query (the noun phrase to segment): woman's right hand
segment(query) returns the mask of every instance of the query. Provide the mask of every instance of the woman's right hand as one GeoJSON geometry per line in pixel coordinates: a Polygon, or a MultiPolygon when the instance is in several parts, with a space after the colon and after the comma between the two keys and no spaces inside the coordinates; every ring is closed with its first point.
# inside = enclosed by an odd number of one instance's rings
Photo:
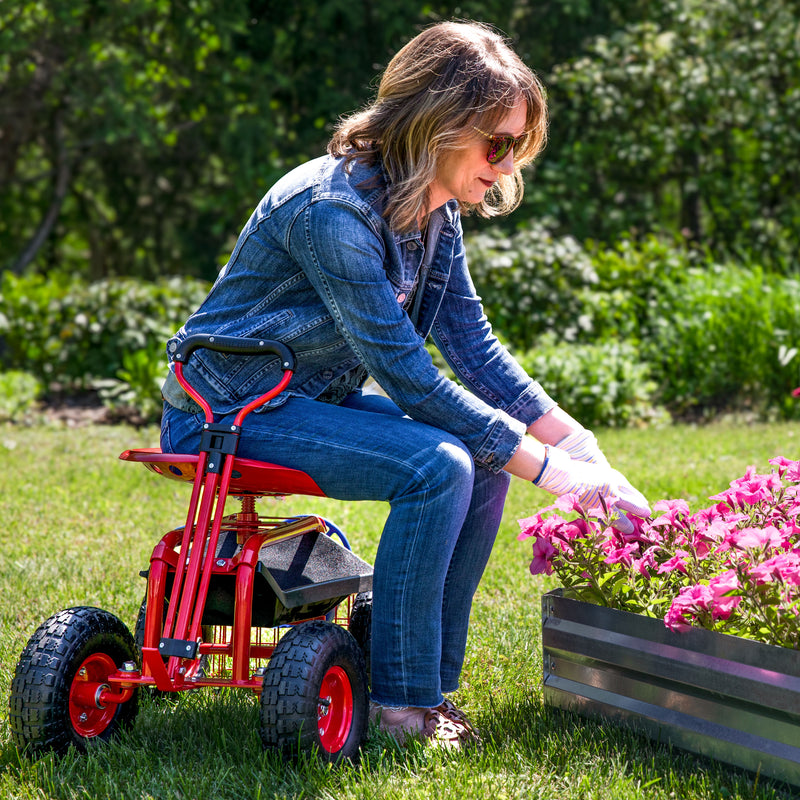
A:
{"type": "Polygon", "coordinates": [[[649,516],[651,512],[647,499],[617,470],[610,467],[607,461],[594,463],[572,459],[567,451],[549,444],[545,448],[545,457],[542,469],[534,484],[557,496],[573,494],[584,509],[600,508],[605,504],[616,512],[615,527],[624,533],[633,533],[633,525],[625,515],[630,514],[641,517],[649,516]]]}

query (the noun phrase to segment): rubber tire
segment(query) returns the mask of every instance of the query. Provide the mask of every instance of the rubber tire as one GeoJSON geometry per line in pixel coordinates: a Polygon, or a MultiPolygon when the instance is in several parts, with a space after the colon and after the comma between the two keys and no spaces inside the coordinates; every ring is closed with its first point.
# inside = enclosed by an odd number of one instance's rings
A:
{"type": "Polygon", "coordinates": [[[364,656],[368,685],[371,686],[371,638],[372,616],[372,591],[359,593],[355,596],[351,609],[349,623],[349,630],[359,645],[364,656]]]}
{"type": "Polygon", "coordinates": [[[296,757],[301,753],[316,752],[321,760],[334,764],[344,760],[357,761],[368,724],[369,706],[365,665],[361,649],[350,633],[340,626],[324,621],[309,621],[298,625],[287,632],[276,646],[265,671],[261,701],[261,737],[265,748],[278,750],[283,756],[296,757]],[[321,706],[320,701],[322,685],[331,674],[335,674],[347,684],[352,694],[350,700],[333,704],[328,713],[338,715],[352,711],[349,723],[343,722],[341,740],[334,746],[320,735],[321,706]]]}
{"type": "Polygon", "coordinates": [[[90,736],[85,736],[75,728],[70,717],[70,691],[79,668],[90,658],[109,657],[117,669],[126,661],[138,663],[138,654],[130,631],[119,618],[101,609],[89,607],[75,607],[60,612],[45,621],[33,634],[23,651],[17,665],[11,687],[9,721],[13,740],[19,749],[38,755],[51,751],[62,755],[72,746],[85,753],[89,742],[106,742],[133,723],[138,710],[138,690],[134,689],[131,699],[121,704],[99,723],[105,727],[90,736]]]}
{"type": "MultiPolygon", "coordinates": [[[[133,637],[138,651],[141,653],[141,649],[143,645],[145,623],[147,608],[147,597],[145,593],[145,597],[142,602],[138,613],[134,629],[133,637]]],[[[165,619],[167,608],[167,604],[165,600],[164,607],[164,617],[165,619]]],[[[162,628],[163,626],[163,618],[162,620],[162,628]]]]}

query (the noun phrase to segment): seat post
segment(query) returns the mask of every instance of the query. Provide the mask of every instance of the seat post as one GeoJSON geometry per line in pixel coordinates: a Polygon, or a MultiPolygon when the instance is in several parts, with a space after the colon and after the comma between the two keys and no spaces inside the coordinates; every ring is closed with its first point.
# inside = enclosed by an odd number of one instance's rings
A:
{"type": "Polygon", "coordinates": [[[255,510],[255,495],[244,495],[240,497],[241,503],[241,510],[237,515],[237,544],[242,545],[250,536],[258,531],[258,515],[255,510]]]}

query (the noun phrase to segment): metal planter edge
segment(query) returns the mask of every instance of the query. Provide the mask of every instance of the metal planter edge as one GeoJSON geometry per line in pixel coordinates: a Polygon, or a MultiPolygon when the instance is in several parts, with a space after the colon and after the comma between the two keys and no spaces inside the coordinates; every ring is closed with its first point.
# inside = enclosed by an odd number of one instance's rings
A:
{"type": "Polygon", "coordinates": [[[800,652],[701,629],[678,633],[668,630],[662,620],[598,606],[566,597],[559,588],[542,596],[543,687],[546,704],[590,716],[599,716],[631,727],[654,739],[800,787],[800,652]]]}

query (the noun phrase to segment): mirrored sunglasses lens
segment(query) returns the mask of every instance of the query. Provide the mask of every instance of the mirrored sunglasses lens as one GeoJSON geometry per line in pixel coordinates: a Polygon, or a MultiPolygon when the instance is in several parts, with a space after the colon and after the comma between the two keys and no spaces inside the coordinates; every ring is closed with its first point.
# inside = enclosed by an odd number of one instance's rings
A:
{"type": "Polygon", "coordinates": [[[510,137],[493,138],[490,143],[487,155],[487,159],[490,164],[495,164],[503,160],[513,145],[513,139],[510,137]]]}

